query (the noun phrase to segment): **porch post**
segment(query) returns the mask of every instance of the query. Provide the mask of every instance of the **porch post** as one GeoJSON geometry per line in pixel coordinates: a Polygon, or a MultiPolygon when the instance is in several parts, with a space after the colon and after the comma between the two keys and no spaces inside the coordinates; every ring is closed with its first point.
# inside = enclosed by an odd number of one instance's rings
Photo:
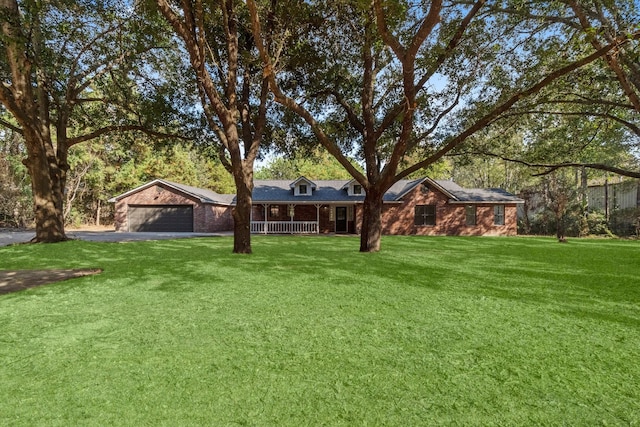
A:
{"type": "Polygon", "coordinates": [[[295,205],[296,204],[288,204],[287,207],[287,213],[290,218],[290,222],[289,231],[290,234],[295,234],[294,227],[295,206],[295,205]]]}
{"type": "Polygon", "coordinates": [[[267,234],[268,232],[268,218],[267,213],[268,215],[268,209],[269,205],[265,203],[264,208],[264,219],[263,234],[267,234]]]}
{"type": "Polygon", "coordinates": [[[287,214],[290,218],[291,223],[292,222],[294,221],[295,211],[295,204],[288,204],[287,209],[287,214]]]}
{"type": "Polygon", "coordinates": [[[320,209],[321,205],[319,204],[315,204],[317,213],[316,226],[316,234],[319,234],[319,230],[320,214],[320,209]]]}

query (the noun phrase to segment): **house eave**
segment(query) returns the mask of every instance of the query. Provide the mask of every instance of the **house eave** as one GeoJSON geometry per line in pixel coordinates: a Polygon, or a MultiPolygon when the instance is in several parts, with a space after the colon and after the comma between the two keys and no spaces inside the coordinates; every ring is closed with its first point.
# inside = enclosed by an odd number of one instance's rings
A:
{"type": "MultiPolygon", "coordinates": [[[[315,205],[319,204],[324,205],[359,205],[365,202],[362,200],[301,200],[303,201],[294,200],[252,200],[253,205],[278,204],[292,204],[299,205],[303,204],[310,205],[315,205]]],[[[404,202],[397,200],[384,200],[383,204],[401,204],[404,202]]]]}
{"type": "Polygon", "coordinates": [[[477,200],[471,201],[457,200],[451,199],[447,202],[450,204],[460,204],[464,205],[477,204],[524,204],[524,200],[505,200],[501,201],[491,200],[477,200]]]}
{"type": "Polygon", "coordinates": [[[340,204],[344,205],[362,203],[357,201],[351,201],[313,200],[254,200],[251,202],[255,205],[274,204],[278,204],[311,205],[315,205],[319,204],[323,205],[340,204]]]}
{"type": "Polygon", "coordinates": [[[234,206],[235,202],[230,202],[218,201],[206,198],[174,185],[170,182],[160,179],[155,179],[151,181],[118,196],[108,199],[108,203],[115,203],[132,195],[157,185],[161,184],[198,201],[203,204],[223,206],[234,206]]]}

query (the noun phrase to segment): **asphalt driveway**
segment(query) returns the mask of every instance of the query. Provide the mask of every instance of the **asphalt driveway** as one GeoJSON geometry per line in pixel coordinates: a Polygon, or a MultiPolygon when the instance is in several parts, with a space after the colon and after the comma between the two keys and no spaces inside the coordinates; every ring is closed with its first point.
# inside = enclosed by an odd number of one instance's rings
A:
{"type": "MultiPolygon", "coordinates": [[[[72,239],[102,242],[124,242],[131,241],[172,239],[200,237],[232,236],[232,232],[208,233],[148,232],[134,232],[96,231],[67,231],[67,236],[72,239]]],[[[35,237],[35,231],[28,231],[0,229],[0,246],[5,246],[18,243],[24,243],[28,242],[35,237]]]]}

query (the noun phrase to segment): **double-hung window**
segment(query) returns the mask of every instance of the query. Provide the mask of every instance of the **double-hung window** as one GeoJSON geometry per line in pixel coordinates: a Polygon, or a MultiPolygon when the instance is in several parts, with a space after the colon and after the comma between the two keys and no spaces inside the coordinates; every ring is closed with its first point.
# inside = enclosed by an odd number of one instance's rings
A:
{"type": "Polygon", "coordinates": [[[415,208],[415,225],[422,226],[426,225],[428,226],[432,226],[436,224],[436,205],[417,205],[415,208]]]}
{"type": "Polygon", "coordinates": [[[494,208],[494,225],[505,225],[505,206],[503,205],[495,205],[494,208]]]}
{"type": "Polygon", "coordinates": [[[465,206],[465,221],[466,225],[471,226],[476,225],[476,206],[474,205],[469,205],[465,206]]]}

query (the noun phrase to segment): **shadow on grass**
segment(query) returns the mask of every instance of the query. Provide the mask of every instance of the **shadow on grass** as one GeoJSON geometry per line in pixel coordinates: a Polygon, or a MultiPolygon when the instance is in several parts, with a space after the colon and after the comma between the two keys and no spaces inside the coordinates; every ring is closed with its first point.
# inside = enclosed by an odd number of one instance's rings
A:
{"type": "Polygon", "coordinates": [[[255,236],[253,240],[254,255],[231,254],[232,238],[224,237],[119,243],[107,243],[76,241],[49,245],[28,245],[0,249],[0,268],[89,268],[98,265],[104,270],[103,277],[112,287],[143,286],[160,292],[182,292],[195,287],[219,284],[232,280],[289,286],[319,286],[327,283],[354,286],[406,286],[427,288],[433,290],[458,289],[471,294],[490,296],[530,304],[535,304],[581,315],[637,324],[638,320],[633,315],[607,316],[602,304],[638,302],[640,298],[640,285],[637,277],[615,263],[602,261],[598,266],[593,263],[593,251],[605,246],[623,264],[633,246],[615,243],[558,245],[551,239],[533,239],[418,237],[384,237],[381,253],[364,254],[358,252],[358,238],[255,236]]]}
{"type": "Polygon", "coordinates": [[[66,280],[102,273],[102,269],[56,269],[48,270],[22,270],[0,271],[0,295],[19,291],[66,280]]]}

